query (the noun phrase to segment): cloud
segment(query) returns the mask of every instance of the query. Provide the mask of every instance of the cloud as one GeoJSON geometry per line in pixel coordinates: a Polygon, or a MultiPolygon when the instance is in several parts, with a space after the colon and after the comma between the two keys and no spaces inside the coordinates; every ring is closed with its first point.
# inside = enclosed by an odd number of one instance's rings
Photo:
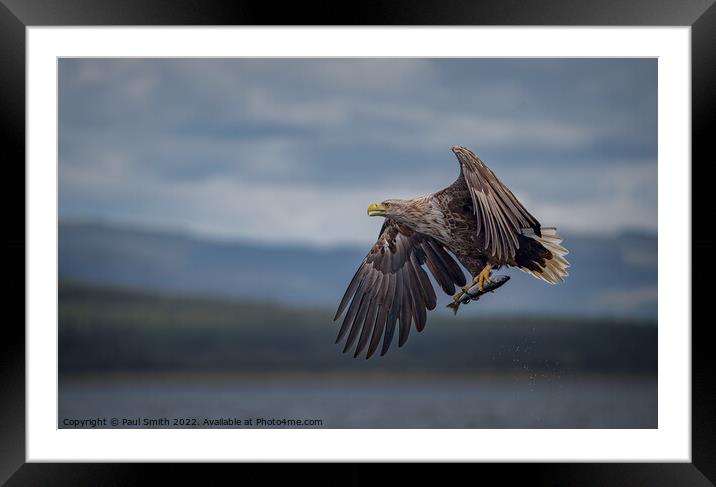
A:
{"type": "Polygon", "coordinates": [[[656,230],[657,216],[657,174],[655,161],[648,161],[621,163],[596,161],[586,165],[556,166],[544,165],[513,169],[498,174],[532,212],[546,225],[556,225],[569,232],[615,234],[626,229],[656,230]]]}
{"type": "Polygon", "coordinates": [[[96,196],[108,200],[116,199],[131,201],[118,211],[111,211],[107,218],[116,222],[140,224],[144,226],[177,227],[196,233],[220,238],[289,243],[307,243],[319,246],[356,243],[368,243],[377,236],[382,220],[367,217],[366,208],[370,202],[382,200],[385,194],[407,197],[411,195],[412,187],[387,183],[369,188],[335,188],[302,183],[251,183],[234,178],[216,177],[195,181],[167,182],[163,180],[126,178],[114,172],[108,172],[98,178],[98,173],[68,174],[67,190],[71,191],[76,187],[93,187],[96,196]]]}
{"type": "Polygon", "coordinates": [[[572,232],[615,232],[634,227],[656,230],[656,72],[654,60],[307,59],[141,59],[64,59],[60,61],[60,216],[101,218],[160,226],[174,226],[213,236],[318,244],[365,243],[374,238],[379,223],[364,216],[366,204],[390,197],[408,197],[437,190],[453,182],[459,168],[448,148],[455,143],[472,146],[542,221],[572,232]]]}
{"type": "MultiPolygon", "coordinates": [[[[306,243],[324,246],[355,243],[370,244],[375,238],[380,223],[365,216],[368,203],[394,197],[407,198],[428,193],[450,183],[457,174],[457,168],[439,176],[444,180],[436,186],[436,174],[430,173],[397,180],[385,179],[373,184],[336,185],[299,182],[282,179],[275,181],[247,181],[239,177],[224,174],[200,179],[169,180],[144,172],[140,178],[141,166],[126,160],[120,155],[108,154],[97,166],[98,170],[68,169],[63,172],[63,190],[72,193],[84,193],[88,199],[115,202],[105,216],[123,222],[159,226],[171,226],[223,238],[236,238],[276,242],[306,243]]],[[[506,171],[503,180],[510,182],[516,194],[545,225],[558,225],[561,231],[576,233],[593,232],[613,234],[624,228],[650,228],[654,208],[633,195],[650,188],[650,179],[628,178],[631,184],[624,184],[619,175],[648,172],[649,162],[641,167],[618,167],[609,171],[572,169],[556,175],[535,169],[506,171]],[[583,189],[582,196],[572,196],[568,203],[560,202],[559,188],[566,184],[583,189]]]]}

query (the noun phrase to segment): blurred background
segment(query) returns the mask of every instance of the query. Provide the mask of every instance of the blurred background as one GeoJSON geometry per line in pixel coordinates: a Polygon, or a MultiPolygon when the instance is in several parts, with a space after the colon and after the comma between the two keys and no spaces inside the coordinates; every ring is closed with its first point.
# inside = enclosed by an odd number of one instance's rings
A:
{"type": "Polygon", "coordinates": [[[657,428],[657,60],[649,59],[59,59],[59,419],[97,417],[147,417],[319,419],[323,428],[657,428]],[[428,194],[452,183],[459,167],[449,148],[457,143],[472,148],[545,226],[557,226],[570,252],[570,278],[553,287],[518,271],[501,270],[513,279],[499,291],[461,308],[457,318],[444,308],[451,298],[443,296],[422,334],[413,330],[406,345],[369,360],[352,358],[333,343],[338,326],[330,320],[348,283],[378,234],[382,220],[366,217],[370,202],[428,194]]]}

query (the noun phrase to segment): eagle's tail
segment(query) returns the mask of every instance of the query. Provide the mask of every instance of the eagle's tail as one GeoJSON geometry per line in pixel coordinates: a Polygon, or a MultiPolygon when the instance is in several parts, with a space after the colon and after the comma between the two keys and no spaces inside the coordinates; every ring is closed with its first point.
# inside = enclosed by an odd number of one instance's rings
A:
{"type": "Polygon", "coordinates": [[[524,235],[536,240],[552,254],[552,258],[546,261],[545,266],[537,270],[531,270],[520,266],[521,270],[530,274],[537,278],[545,281],[551,284],[555,284],[559,282],[563,282],[568,273],[566,269],[571,266],[565,258],[569,251],[561,245],[562,239],[557,233],[556,228],[552,227],[541,227],[541,236],[536,235],[531,228],[523,232],[524,235]]]}

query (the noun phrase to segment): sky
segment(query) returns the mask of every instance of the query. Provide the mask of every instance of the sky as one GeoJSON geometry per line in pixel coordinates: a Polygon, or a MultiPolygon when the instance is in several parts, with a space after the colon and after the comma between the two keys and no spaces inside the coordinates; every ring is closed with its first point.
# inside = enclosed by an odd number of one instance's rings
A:
{"type": "Polygon", "coordinates": [[[61,219],[101,221],[166,230],[178,230],[209,238],[323,246],[370,244],[374,241],[383,219],[366,217],[366,209],[370,202],[428,194],[451,184],[460,169],[449,147],[458,144],[472,148],[544,226],[557,226],[563,234],[614,234],[632,230],[657,232],[657,63],[655,59],[60,59],[59,64],[59,210],[61,219]]]}

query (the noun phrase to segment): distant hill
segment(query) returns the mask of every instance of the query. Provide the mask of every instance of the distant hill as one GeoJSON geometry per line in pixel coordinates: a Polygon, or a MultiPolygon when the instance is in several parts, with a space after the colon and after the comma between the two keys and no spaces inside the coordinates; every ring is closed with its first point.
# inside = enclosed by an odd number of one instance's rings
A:
{"type": "MultiPolygon", "coordinates": [[[[308,247],[267,245],[241,242],[217,242],[175,233],[150,231],[93,223],[61,222],[59,229],[59,278],[163,291],[265,300],[294,305],[335,307],[368,248],[317,249],[308,247]]],[[[615,237],[583,237],[566,235],[564,245],[570,250],[571,274],[566,283],[555,286],[548,285],[516,270],[498,271],[512,275],[513,279],[499,291],[461,309],[461,314],[468,316],[479,314],[526,314],[579,315],[655,318],[657,314],[657,240],[654,235],[626,234],[615,237]]],[[[447,314],[444,306],[450,299],[444,295],[438,314],[447,314]]]]}
{"type": "Polygon", "coordinates": [[[329,372],[353,370],[387,372],[416,371],[515,372],[555,376],[583,372],[602,374],[625,373],[657,374],[657,329],[653,322],[576,317],[484,316],[479,319],[464,317],[433,317],[421,334],[412,329],[406,345],[398,351],[396,339],[387,355],[366,360],[353,358],[333,342],[339,325],[331,322],[331,310],[287,306],[249,300],[206,298],[61,282],[59,288],[59,374],[141,371],[156,372],[187,371],[243,371],[316,371],[329,372]]]}

